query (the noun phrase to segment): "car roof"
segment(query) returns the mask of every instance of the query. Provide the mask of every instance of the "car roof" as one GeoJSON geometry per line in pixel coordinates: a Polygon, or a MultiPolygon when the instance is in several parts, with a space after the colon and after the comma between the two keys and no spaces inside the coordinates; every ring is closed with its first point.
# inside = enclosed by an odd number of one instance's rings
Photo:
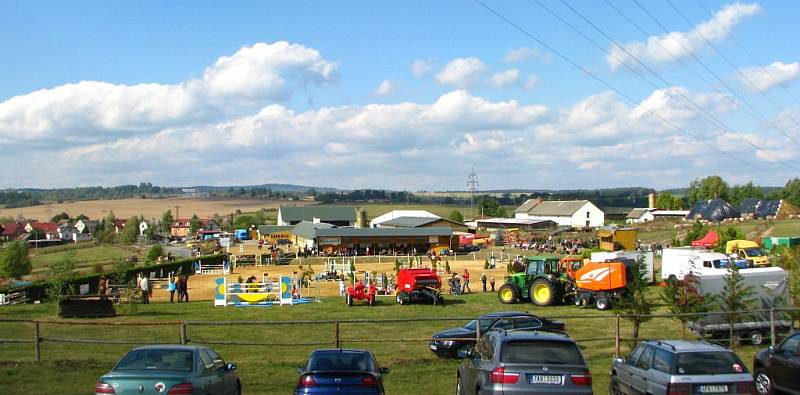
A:
{"type": "Polygon", "coordinates": [[[525,312],[521,312],[507,311],[505,312],[494,312],[483,314],[478,318],[500,318],[507,317],[524,316],[537,317],[531,313],[525,312]]]}
{"type": "Polygon", "coordinates": [[[697,352],[720,351],[730,351],[730,350],[722,346],[705,341],[689,340],[648,340],[646,343],[659,347],[667,349],[674,352],[697,352]]]}
{"type": "Polygon", "coordinates": [[[346,353],[344,352],[353,353],[372,353],[368,350],[362,349],[350,349],[334,348],[332,349],[319,349],[312,351],[312,354],[323,352],[339,352],[346,353]]]}
{"type": "Polygon", "coordinates": [[[137,347],[132,350],[177,350],[192,351],[197,350],[210,349],[209,347],[192,345],[176,345],[164,344],[162,345],[149,345],[137,347]]]}
{"type": "Polygon", "coordinates": [[[574,343],[574,340],[565,334],[543,331],[519,330],[493,330],[489,333],[495,333],[502,337],[502,340],[534,340],[557,341],[574,343]]]}

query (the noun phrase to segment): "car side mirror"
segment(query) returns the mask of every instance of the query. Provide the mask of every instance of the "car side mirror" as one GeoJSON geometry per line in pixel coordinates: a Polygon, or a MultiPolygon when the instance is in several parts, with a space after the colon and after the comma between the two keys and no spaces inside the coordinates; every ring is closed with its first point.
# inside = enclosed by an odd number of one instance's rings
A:
{"type": "Polygon", "coordinates": [[[383,375],[389,374],[390,370],[389,368],[384,367],[379,369],[379,372],[383,375]]]}
{"type": "Polygon", "coordinates": [[[769,351],[773,353],[776,351],[775,347],[771,345],[768,348],[769,351]]]}
{"type": "Polygon", "coordinates": [[[469,358],[473,356],[473,350],[470,348],[462,348],[457,350],[457,356],[460,358],[469,358]]]}
{"type": "Polygon", "coordinates": [[[237,367],[235,363],[228,363],[227,366],[227,370],[229,371],[233,371],[237,370],[237,367]]]}
{"type": "Polygon", "coordinates": [[[298,367],[296,371],[297,371],[298,374],[302,375],[304,370],[302,367],[298,367]]]}
{"type": "Polygon", "coordinates": [[[625,363],[625,359],[620,357],[616,357],[618,358],[614,358],[614,362],[619,364],[623,364],[625,363]]]}

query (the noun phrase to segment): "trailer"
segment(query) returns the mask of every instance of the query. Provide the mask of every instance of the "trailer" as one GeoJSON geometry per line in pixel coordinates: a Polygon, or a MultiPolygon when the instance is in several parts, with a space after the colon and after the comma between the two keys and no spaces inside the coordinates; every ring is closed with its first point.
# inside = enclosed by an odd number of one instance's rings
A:
{"type": "Polygon", "coordinates": [[[444,300],[441,290],[442,282],[440,277],[434,270],[428,269],[402,269],[397,273],[396,296],[397,303],[401,305],[418,302],[427,302],[436,305],[444,305],[444,300]]]}

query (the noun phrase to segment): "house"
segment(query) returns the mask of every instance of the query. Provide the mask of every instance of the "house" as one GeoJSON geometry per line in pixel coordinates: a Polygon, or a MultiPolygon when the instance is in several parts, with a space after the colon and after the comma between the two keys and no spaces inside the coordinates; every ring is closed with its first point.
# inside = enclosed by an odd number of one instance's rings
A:
{"type": "Polygon", "coordinates": [[[121,234],[126,226],[127,220],[121,219],[115,219],[114,222],[114,226],[115,234],[121,234]]]}
{"type": "Polygon", "coordinates": [[[70,223],[66,223],[58,226],[59,237],[61,240],[68,241],[76,242],[83,241],[88,241],[92,239],[92,234],[88,233],[83,233],[79,231],[75,224],[70,223]]]}
{"type": "Polygon", "coordinates": [[[43,232],[46,240],[56,240],[60,239],[59,235],[58,226],[56,223],[50,222],[28,222],[25,226],[25,232],[30,233],[35,229],[39,230],[43,232]]]}
{"type": "Polygon", "coordinates": [[[435,227],[448,227],[457,232],[467,232],[469,227],[465,224],[443,218],[435,217],[399,217],[386,221],[382,222],[377,226],[380,228],[412,228],[435,227]]]}
{"type": "Polygon", "coordinates": [[[142,237],[149,227],[150,226],[147,221],[140,221],[139,224],[139,235],[142,237]]]}
{"type": "MultiPolygon", "coordinates": [[[[191,222],[191,218],[184,218],[174,221],[170,226],[170,235],[174,237],[186,237],[190,236],[191,222]]],[[[217,230],[221,227],[213,219],[207,218],[205,219],[199,219],[200,223],[200,230],[217,230]]]]}
{"type": "Polygon", "coordinates": [[[336,226],[355,226],[356,222],[356,211],[353,207],[347,206],[337,206],[315,205],[313,206],[296,207],[288,206],[281,206],[278,211],[277,221],[277,225],[282,226],[295,225],[303,221],[319,222],[326,223],[336,226]]]}
{"type": "Polygon", "coordinates": [[[18,223],[11,222],[7,223],[0,224],[0,241],[11,241],[15,240],[25,233],[25,229],[23,225],[18,223]]]}
{"type": "Polygon", "coordinates": [[[405,217],[428,218],[441,218],[439,216],[424,210],[393,210],[379,216],[375,218],[370,221],[370,227],[373,228],[379,227],[382,223],[398,218],[405,217]]]}
{"type": "Polygon", "coordinates": [[[598,227],[603,225],[605,220],[604,216],[604,212],[588,200],[564,201],[545,201],[541,198],[537,199],[529,199],[515,210],[515,219],[551,220],[555,222],[560,226],[566,226],[576,228],[598,227]]]}
{"type": "Polygon", "coordinates": [[[626,223],[640,223],[654,220],[656,216],[652,213],[656,210],[655,209],[649,208],[634,208],[626,217],[626,223]]]}
{"type": "Polygon", "coordinates": [[[74,225],[78,232],[84,234],[92,234],[96,232],[100,225],[100,221],[94,220],[78,220],[74,225]]]}

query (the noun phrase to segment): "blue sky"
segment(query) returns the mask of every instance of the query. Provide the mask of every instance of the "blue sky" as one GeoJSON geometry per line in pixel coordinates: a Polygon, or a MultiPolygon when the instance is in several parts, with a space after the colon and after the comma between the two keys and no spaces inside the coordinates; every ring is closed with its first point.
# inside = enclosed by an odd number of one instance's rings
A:
{"type": "Polygon", "coordinates": [[[682,187],[694,178],[718,173],[731,182],[779,186],[800,173],[800,95],[795,84],[800,75],[796,45],[798,5],[794,2],[703,2],[712,16],[695,0],[672,1],[692,24],[687,24],[667,2],[638,1],[673,34],[668,35],[631,0],[612,3],[647,32],[641,33],[604,2],[566,1],[626,49],[621,51],[559,1],[541,1],[600,45],[595,47],[532,1],[491,1],[485,3],[634,100],[632,104],[472,1],[332,2],[293,1],[289,2],[3,2],[0,7],[0,149],[23,169],[40,168],[35,172],[11,172],[0,180],[0,187],[58,187],[150,182],[162,185],[228,185],[279,182],[347,188],[382,188],[416,190],[463,189],[470,167],[476,167],[483,188],[590,188],[628,186],[682,187]],[[668,84],[649,74],[629,54],[643,62],[668,84]],[[652,86],[619,63],[648,76],[657,86],[652,86]],[[704,39],[707,39],[737,67],[730,67],[704,39]],[[712,77],[692,56],[716,73],[712,77]],[[699,80],[686,65],[712,84],[699,80]]]}

